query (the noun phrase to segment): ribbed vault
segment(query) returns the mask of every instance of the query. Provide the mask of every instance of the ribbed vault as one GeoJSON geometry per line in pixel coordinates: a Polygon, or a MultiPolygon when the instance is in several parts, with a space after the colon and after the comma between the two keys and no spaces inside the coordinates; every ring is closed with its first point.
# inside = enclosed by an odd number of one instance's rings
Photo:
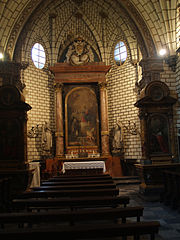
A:
{"type": "Polygon", "coordinates": [[[78,35],[80,31],[91,44],[98,53],[102,59],[107,58],[111,50],[113,41],[119,38],[121,35],[127,43],[133,46],[140,45],[142,49],[141,50],[144,55],[153,55],[155,51],[149,30],[133,4],[129,1],[111,1],[107,0],[93,1],[86,0],[82,1],[70,0],[72,1],[33,1],[35,0],[27,1],[17,1],[12,4],[12,1],[4,1],[3,6],[1,9],[1,22],[3,27],[1,28],[2,36],[7,36],[1,39],[1,46],[9,53],[12,59],[17,40],[23,29],[23,34],[27,34],[27,29],[30,36],[32,36],[32,32],[34,32],[40,23],[41,25],[37,38],[43,34],[43,38],[47,38],[47,43],[51,33],[49,17],[52,13],[56,15],[55,24],[55,46],[58,50],[64,43],[64,41],[68,42],[74,35],[78,35]],[[8,22],[8,27],[3,24],[3,20],[6,22],[7,17],[11,18],[12,22],[8,22]],[[140,20],[136,21],[137,16],[140,20]],[[139,21],[142,23],[138,26],[139,21]],[[147,52],[147,44],[149,47],[147,52]],[[25,26],[29,26],[26,29],[25,26]]]}
{"type": "Polygon", "coordinates": [[[158,1],[154,0],[147,1],[143,0],[117,0],[113,1],[107,0],[94,1],[84,0],[61,0],[57,1],[41,0],[18,0],[14,1],[6,0],[0,1],[0,27],[0,48],[5,50],[9,53],[11,58],[13,57],[15,45],[26,23],[45,20],[42,24],[42,30],[46,37],[49,37],[49,23],[46,22],[49,18],[48,16],[52,11],[57,14],[56,23],[59,27],[56,31],[56,40],[57,38],[56,47],[60,47],[66,39],[67,40],[71,33],[67,33],[67,29],[75,28],[72,23],[72,18],[75,18],[75,14],[77,12],[76,18],[82,14],[83,28],[89,28],[89,36],[86,30],[86,36],[94,45],[95,49],[99,51],[103,58],[108,54],[112,46],[108,43],[113,39],[115,40],[119,33],[125,38],[129,37],[129,44],[133,46],[137,44],[141,46],[141,50],[143,54],[152,55],[156,54],[156,51],[162,47],[166,47],[172,55],[176,50],[177,41],[176,36],[176,25],[177,27],[176,17],[179,0],[166,1],[162,0],[158,1]],[[104,27],[104,36],[100,36],[99,28],[104,27]],[[103,44],[105,44],[106,52],[102,52],[103,44]],[[91,5],[91,10],[89,13],[89,9],[88,5],[91,5]],[[40,14],[34,18],[37,13],[40,14]]]}

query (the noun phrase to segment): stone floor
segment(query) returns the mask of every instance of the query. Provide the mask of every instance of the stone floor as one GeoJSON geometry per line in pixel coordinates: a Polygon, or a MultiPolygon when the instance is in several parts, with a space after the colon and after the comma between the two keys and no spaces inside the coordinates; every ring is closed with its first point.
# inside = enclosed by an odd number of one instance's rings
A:
{"type": "Polygon", "coordinates": [[[129,195],[130,197],[130,206],[144,206],[144,215],[141,220],[147,221],[151,221],[155,220],[159,221],[161,225],[159,233],[156,237],[157,240],[180,240],[180,213],[176,210],[174,210],[167,206],[159,202],[151,202],[143,201],[139,196],[138,192],[139,188],[138,184],[121,184],[123,185],[118,185],[120,190],[120,194],[123,195],[129,195]]]}

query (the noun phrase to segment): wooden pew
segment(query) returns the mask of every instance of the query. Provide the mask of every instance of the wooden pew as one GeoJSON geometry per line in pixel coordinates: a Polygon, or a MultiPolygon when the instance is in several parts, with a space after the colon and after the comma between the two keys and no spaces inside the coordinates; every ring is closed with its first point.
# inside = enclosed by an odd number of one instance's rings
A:
{"type": "Polygon", "coordinates": [[[3,193],[4,195],[3,190],[3,179],[0,179],[0,209],[3,209],[4,205],[3,206],[4,202],[4,197],[3,193]]]}
{"type": "Polygon", "coordinates": [[[124,237],[129,236],[133,236],[135,240],[140,240],[139,236],[146,234],[151,236],[151,240],[155,240],[155,234],[157,234],[159,230],[160,224],[156,220],[151,222],[139,222],[120,224],[105,224],[87,225],[69,226],[60,228],[59,226],[52,228],[47,228],[27,229],[29,228],[22,229],[18,229],[15,231],[4,231],[0,232],[0,238],[8,240],[20,240],[24,239],[28,240],[46,238],[55,238],[60,235],[60,239],[87,239],[91,238],[96,239],[111,237],[111,238],[116,237],[122,236],[124,237]]]}
{"type": "Polygon", "coordinates": [[[74,190],[46,190],[32,191],[28,191],[24,192],[18,196],[16,197],[19,198],[27,198],[50,198],[48,197],[54,198],[59,197],[57,198],[64,197],[74,197],[93,196],[116,196],[119,194],[119,190],[118,188],[112,189],[110,188],[106,188],[108,189],[92,189],[74,190]]]}
{"type": "Polygon", "coordinates": [[[52,223],[52,224],[66,222],[72,225],[74,225],[79,222],[83,221],[88,221],[88,223],[91,221],[107,220],[116,221],[120,218],[123,223],[125,223],[127,218],[130,218],[135,217],[138,223],[140,220],[140,218],[143,214],[144,207],[127,207],[125,208],[111,208],[91,209],[71,211],[64,211],[60,210],[44,212],[20,212],[4,213],[0,214],[0,225],[4,227],[2,228],[8,227],[8,223],[11,228],[13,223],[14,224],[20,226],[25,226],[26,223],[28,227],[34,225],[32,224],[49,223],[47,224],[52,223]]]}
{"type": "Polygon", "coordinates": [[[64,198],[49,198],[29,199],[14,199],[11,204],[11,208],[13,211],[22,210],[26,210],[30,211],[34,209],[40,210],[45,209],[50,209],[55,208],[60,209],[67,208],[72,210],[74,209],[81,208],[108,207],[113,207],[115,208],[119,206],[119,205],[123,205],[125,208],[129,202],[129,197],[127,196],[101,196],[97,197],[84,197],[64,198]]]}
{"type": "Polygon", "coordinates": [[[74,185],[76,184],[70,185],[54,185],[46,186],[34,187],[30,189],[34,191],[51,190],[81,190],[85,189],[83,190],[95,189],[93,190],[98,189],[116,189],[116,184],[112,183],[100,184],[94,184],[88,183],[90,184],[78,184],[74,185]]]}
{"type": "Polygon", "coordinates": [[[175,209],[179,207],[180,207],[180,187],[179,189],[180,183],[180,173],[174,171],[170,171],[166,170],[167,171],[163,171],[164,185],[164,191],[162,195],[161,201],[166,205],[167,205],[175,209]]]}
{"type": "Polygon", "coordinates": [[[11,198],[10,193],[10,180],[11,182],[10,178],[4,178],[0,179],[0,212],[6,211],[8,209],[11,198]]]}

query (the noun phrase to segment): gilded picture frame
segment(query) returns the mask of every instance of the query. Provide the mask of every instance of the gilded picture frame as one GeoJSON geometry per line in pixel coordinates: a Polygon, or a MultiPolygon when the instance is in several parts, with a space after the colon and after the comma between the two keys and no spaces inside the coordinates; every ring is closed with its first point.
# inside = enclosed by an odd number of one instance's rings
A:
{"type": "Polygon", "coordinates": [[[95,149],[99,147],[99,122],[98,105],[96,93],[89,87],[82,86],[78,86],[70,90],[67,94],[65,98],[65,130],[66,128],[65,135],[66,133],[65,140],[67,149],[72,148],[91,148],[95,149]]]}

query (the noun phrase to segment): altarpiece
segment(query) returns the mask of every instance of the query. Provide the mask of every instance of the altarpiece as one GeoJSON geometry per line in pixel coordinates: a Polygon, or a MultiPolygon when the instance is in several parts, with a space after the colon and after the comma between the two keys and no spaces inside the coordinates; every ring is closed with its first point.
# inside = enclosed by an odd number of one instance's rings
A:
{"type": "Polygon", "coordinates": [[[107,86],[106,75],[111,67],[101,62],[94,62],[94,50],[81,38],[77,38],[71,43],[66,51],[66,57],[64,62],[59,62],[50,68],[55,77],[54,82],[56,94],[56,158],[62,159],[66,158],[75,159],[85,158],[86,160],[107,158],[109,155],[109,134],[108,123],[107,100],[107,86]]]}

